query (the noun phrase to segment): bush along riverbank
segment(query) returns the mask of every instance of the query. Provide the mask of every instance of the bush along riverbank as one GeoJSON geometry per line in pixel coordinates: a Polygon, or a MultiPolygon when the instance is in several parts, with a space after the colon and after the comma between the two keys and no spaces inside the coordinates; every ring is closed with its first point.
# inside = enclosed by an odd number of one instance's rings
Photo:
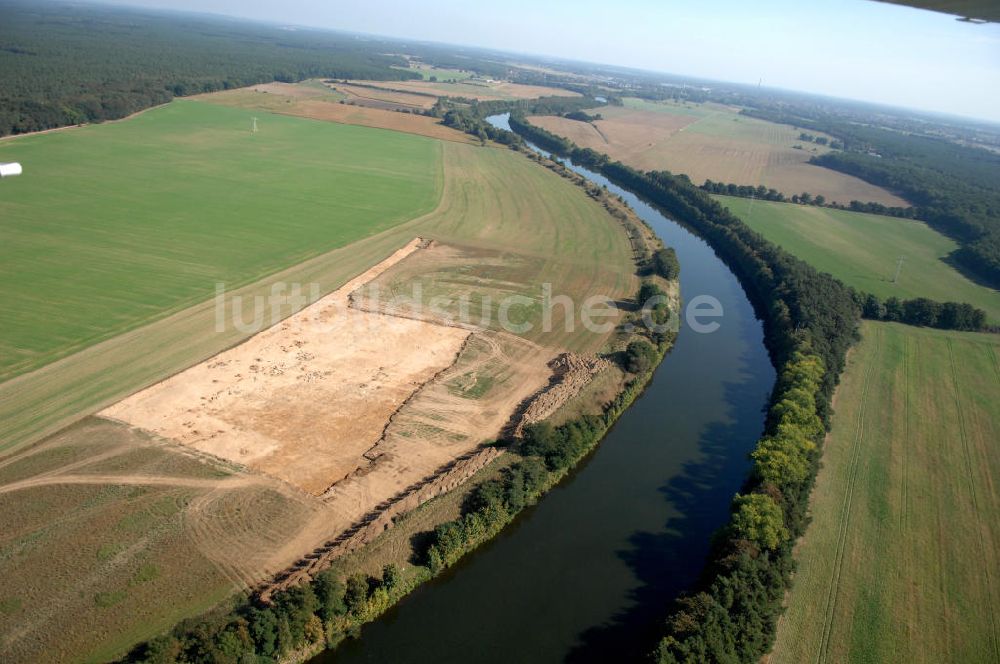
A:
{"type": "Polygon", "coordinates": [[[771,649],[785,593],[791,585],[794,543],[806,528],[808,498],[818,469],[820,450],[829,421],[831,398],[845,363],[846,352],[856,340],[860,308],[851,290],[829,275],[823,274],[763,238],[683,177],[664,172],[643,173],[530,124],[521,116],[511,115],[510,126],[529,141],[596,171],[647,200],[706,239],[736,274],[764,322],[766,344],[779,373],[771,399],[765,433],[752,453],[753,468],[740,493],[733,498],[730,520],[714,537],[710,557],[695,589],[672,603],[655,656],[661,662],[756,662],[771,649]]]}
{"type": "MultiPolygon", "coordinates": [[[[632,375],[616,398],[598,415],[586,415],[556,426],[544,421],[526,427],[524,437],[513,449],[522,459],[507,468],[499,479],[491,480],[478,485],[470,496],[463,517],[437,526],[429,542],[425,558],[426,567],[434,574],[439,573],[494,536],[526,507],[535,503],[542,495],[565,477],[567,473],[594,449],[610,428],[642,392],[676,337],[674,332],[662,334],[651,334],[646,338],[634,338],[619,356],[621,367],[632,375]]],[[[637,299],[642,302],[663,293],[654,286],[644,284],[637,299]]],[[[663,323],[670,312],[663,308],[651,313],[656,323],[663,323]]]]}

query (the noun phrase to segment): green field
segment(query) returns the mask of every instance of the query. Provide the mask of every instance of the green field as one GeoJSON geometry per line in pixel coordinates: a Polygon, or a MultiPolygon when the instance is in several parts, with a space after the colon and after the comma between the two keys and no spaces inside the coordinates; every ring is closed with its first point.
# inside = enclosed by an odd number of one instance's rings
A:
{"type": "Polygon", "coordinates": [[[770,661],[775,663],[822,662],[1000,662],[1000,435],[1000,336],[938,331],[884,323],[864,323],[862,343],[853,351],[835,402],[836,411],[812,501],[813,520],[797,551],[799,566],[770,661]]]}
{"type": "Polygon", "coordinates": [[[126,121],[21,138],[0,143],[0,161],[22,161],[26,174],[4,182],[0,194],[0,295],[5,305],[0,333],[0,381],[37,368],[67,354],[210,297],[219,281],[232,288],[431,211],[439,199],[442,185],[440,142],[412,135],[274,115],[190,101],[177,101],[126,121]],[[249,134],[251,115],[258,115],[258,134],[249,134]]]}
{"type": "Polygon", "coordinates": [[[920,222],[883,216],[784,203],[754,201],[724,196],[715,196],[719,201],[765,237],[821,270],[830,273],[856,289],[884,298],[895,296],[903,299],[926,297],[934,300],[966,302],[985,310],[991,322],[1000,322],[1000,293],[972,282],[947,264],[943,259],[958,247],[956,243],[920,222]],[[897,284],[891,283],[900,255],[905,257],[897,284]]]}

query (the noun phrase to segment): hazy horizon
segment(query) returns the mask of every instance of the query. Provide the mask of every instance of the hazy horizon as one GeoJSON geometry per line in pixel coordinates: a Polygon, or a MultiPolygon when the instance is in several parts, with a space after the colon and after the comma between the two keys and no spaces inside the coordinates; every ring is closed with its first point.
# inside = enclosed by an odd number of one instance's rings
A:
{"type": "Polygon", "coordinates": [[[414,8],[399,0],[365,1],[351,0],[330,5],[314,0],[292,0],[279,4],[257,0],[103,0],[114,5],[210,13],[274,23],[515,52],[536,56],[612,65],[681,76],[776,88],[1000,123],[1000,25],[963,23],[948,15],[866,0],[822,0],[810,4],[771,0],[751,6],[729,0],[695,8],[675,2],[646,3],[640,0],[626,0],[611,10],[604,4],[589,0],[543,4],[512,0],[502,6],[464,6],[452,0],[429,0],[414,8]]]}

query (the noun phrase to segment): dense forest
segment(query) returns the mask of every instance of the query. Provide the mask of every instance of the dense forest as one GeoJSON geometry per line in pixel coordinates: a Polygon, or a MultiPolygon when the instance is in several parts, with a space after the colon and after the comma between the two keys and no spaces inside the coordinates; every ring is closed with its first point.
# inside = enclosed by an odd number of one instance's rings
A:
{"type": "Polygon", "coordinates": [[[291,30],[228,19],[77,4],[47,4],[0,0],[0,135],[15,134],[80,123],[116,119],[180,96],[243,86],[275,80],[289,82],[311,77],[358,78],[388,80],[420,77],[402,68],[408,63],[401,57],[382,54],[390,49],[382,42],[327,32],[301,29],[291,30]]]}
{"type": "Polygon", "coordinates": [[[955,256],[956,262],[991,285],[1000,285],[1000,155],[980,148],[963,146],[943,139],[916,135],[846,121],[825,115],[770,109],[744,110],[750,116],[825,132],[838,137],[844,143],[844,151],[813,157],[812,163],[845,173],[901,194],[915,206],[914,215],[962,244],[955,256]]]}

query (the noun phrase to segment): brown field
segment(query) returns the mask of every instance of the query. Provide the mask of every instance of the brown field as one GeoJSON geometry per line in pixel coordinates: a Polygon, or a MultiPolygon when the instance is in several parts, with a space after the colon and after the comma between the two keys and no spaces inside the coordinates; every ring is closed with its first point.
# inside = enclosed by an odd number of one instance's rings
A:
{"type": "Polygon", "coordinates": [[[529,118],[530,122],[571,140],[582,147],[589,147],[641,170],[664,169],[688,175],[698,185],[709,179],[722,182],[775,188],[789,196],[805,192],[824,195],[829,200],[847,204],[852,200],[873,201],[892,206],[907,206],[906,201],[880,188],[853,177],[807,163],[810,157],[829,150],[824,147],[798,140],[799,130],[739,115],[731,108],[707,105],[694,107],[668,106],[663,110],[652,110],[658,105],[646,103],[639,107],[603,107],[590,113],[601,113],[604,119],[588,123],[552,116],[536,116],[529,118]]]}
{"type": "Polygon", "coordinates": [[[578,97],[578,93],[558,88],[520,84],[505,81],[479,82],[463,82],[453,83],[422,81],[359,81],[367,86],[374,86],[388,90],[473,99],[481,101],[498,100],[529,99],[551,96],[578,97]]]}
{"type": "Polygon", "coordinates": [[[427,110],[434,106],[436,98],[432,96],[422,95],[383,89],[372,88],[364,86],[337,83],[330,84],[330,88],[334,91],[345,95],[346,99],[361,106],[367,106],[389,110],[395,110],[399,108],[421,110],[427,110]]]}
{"type": "MultiPolygon", "coordinates": [[[[255,336],[231,326],[216,330],[216,303],[211,300],[92,347],[0,385],[4,455],[0,457],[1,575],[10,580],[0,604],[0,647],[16,661],[116,657],[134,643],[265,580],[314,549],[329,555],[354,550],[380,533],[395,517],[456,486],[497,456],[478,447],[512,424],[531,397],[553,399],[549,362],[565,351],[588,355],[605,348],[613,336],[559,328],[518,338],[488,324],[459,329],[440,317],[415,320],[356,289],[361,283],[424,284],[431,293],[444,295],[517,293],[538,300],[537,285],[547,282],[578,301],[594,293],[618,300],[632,295],[637,285],[628,235],[600,205],[559,176],[510,151],[442,142],[444,187],[437,210],[234,291],[246,301],[269,296],[277,283],[317,284],[320,299],[313,307],[255,336]],[[322,342],[304,322],[336,304],[351,317],[381,321],[378,335],[359,335],[333,327],[322,342]],[[45,439],[49,434],[98,411],[142,426],[136,429],[106,418],[88,418],[45,439]],[[347,541],[337,534],[358,523],[367,524],[347,541]],[[435,242],[415,252],[410,244],[418,236],[435,242]],[[350,377],[336,362],[350,353],[350,377]],[[394,264],[370,269],[395,254],[394,264]],[[353,293],[359,306],[344,306],[353,293]]],[[[302,94],[298,102],[343,107],[302,94]]],[[[537,324],[540,308],[533,304],[524,313],[537,324]]],[[[559,398],[574,398],[572,390],[555,390],[559,398]]]]}
{"type": "Polygon", "coordinates": [[[339,103],[347,97],[339,95],[320,83],[312,84],[303,83],[297,84],[272,83],[268,84],[201,95],[195,98],[206,102],[242,108],[255,109],[318,120],[398,131],[444,140],[470,144],[476,142],[474,138],[462,132],[442,125],[436,118],[405,112],[400,112],[367,106],[339,103]]]}

